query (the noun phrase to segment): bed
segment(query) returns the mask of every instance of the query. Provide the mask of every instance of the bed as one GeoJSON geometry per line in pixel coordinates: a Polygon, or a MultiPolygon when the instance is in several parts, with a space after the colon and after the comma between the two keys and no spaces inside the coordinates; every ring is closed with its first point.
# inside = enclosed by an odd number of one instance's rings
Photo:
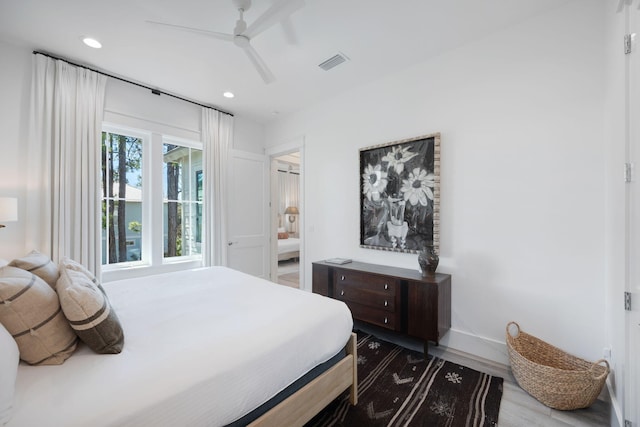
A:
{"type": "Polygon", "coordinates": [[[288,237],[283,239],[281,238],[278,239],[278,261],[282,261],[290,259],[299,259],[300,253],[300,238],[288,237]]]}
{"type": "Polygon", "coordinates": [[[240,419],[252,426],[287,426],[302,425],[345,390],[350,389],[351,403],[356,404],[357,389],[355,341],[351,313],[343,303],[314,294],[282,286],[224,267],[211,267],[147,277],[110,282],[103,285],[125,333],[125,343],[121,354],[96,354],[82,344],[64,364],[53,366],[32,366],[22,363],[18,368],[14,399],[14,413],[7,427],[44,425],[51,426],[226,426],[240,419]],[[260,409],[319,365],[327,365],[330,360],[337,361],[290,396],[260,416],[260,409]]]}

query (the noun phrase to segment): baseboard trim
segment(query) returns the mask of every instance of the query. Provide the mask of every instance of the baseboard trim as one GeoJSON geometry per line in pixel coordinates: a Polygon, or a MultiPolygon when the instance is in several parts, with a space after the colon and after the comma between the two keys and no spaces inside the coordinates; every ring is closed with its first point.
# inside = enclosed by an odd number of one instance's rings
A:
{"type": "Polygon", "coordinates": [[[473,358],[473,356],[505,366],[510,365],[506,343],[486,337],[477,336],[470,333],[452,328],[440,341],[440,345],[447,347],[449,349],[460,351],[473,358]]]}
{"type": "MultiPolygon", "coordinates": [[[[510,367],[506,343],[451,328],[439,342],[439,347],[437,347],[431,342],[429,342],[429,349],[435,349],[440,347],[444,350],[458,353],[469,358],[479,361],[493,363],[503,367],[510,367]]],[[[400,345],[419,351],[423,350],[423,341],[406,335],[396,333],[374,325],[355,320],[354,327],[400,345]]]]}
{"type": "Polygon", "coordinates": [[[609,400],[610,410],[610,422],[612,427],[619,427],[624,426],[624,421],[622,408],[613,389],[613,386],[610,381],[610,376],[606,381],[606,385],[607,387],[609,400]]]}

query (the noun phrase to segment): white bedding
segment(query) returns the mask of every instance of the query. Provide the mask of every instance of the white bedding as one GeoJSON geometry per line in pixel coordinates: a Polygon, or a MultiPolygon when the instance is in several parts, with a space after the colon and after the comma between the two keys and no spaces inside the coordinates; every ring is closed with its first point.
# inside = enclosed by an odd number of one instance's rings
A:
{"type": "Polygon", "coordinates": [[[282,254],[297,251],[299,251],[300,247],[300,238],[295,238],[290,237],[286,239],[278,239],[278,254],[282,254]]]}
{"type": "Polygon", "coordinates": [[[98,355],[83,346],[61,366],[20,366],[16,383],[15,414],[7,426],[205,426],[225,425],[239,418],[265,402],[316,365],[326,361],[343,348],[352,330],[351,314],[344,303],[314,294],[282,286],[223,267],[214,267],[107,283],[104,286],[124,328],[126,345],[119,355],[98,355]]]}

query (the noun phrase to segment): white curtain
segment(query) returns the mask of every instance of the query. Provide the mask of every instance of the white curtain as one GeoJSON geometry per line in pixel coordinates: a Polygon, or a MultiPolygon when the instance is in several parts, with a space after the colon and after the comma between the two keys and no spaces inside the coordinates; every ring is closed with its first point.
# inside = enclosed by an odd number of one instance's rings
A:
{"type": "Polygon", "coordinates": [[[204,255],[204,262],[206,266],[227,265],[227,166],[229,150],[233,136],[233,116],[208,108],[202,108],[202,133],[204,165],[204,236],[205,242],[204,255]]]}
{"type": "Polygon", "coordinates": [[[28,165],[27,233],[26,240],[27,246],[49,255],[56,262],[65,255],[83,264],[99,278],[101,262],[101,234],[100,181],[101,133],[106,77],[92,71],[70,65],[62,61],[35,54],[33,58],[28,165]]]}
{"type": "Polygon", "coordinates": [[[299,174],[295,173],[278,171],[279,197],[279,218],[282,220],[278,227],[284,227],[291,231],[295,231],[295,224],[290,223],[284,212],[287,207],[295,207],[300,208],[299,203],[299,174]]]}
{"type": "Polygon", "coordinates": [[[299,208],[299,175],[295,173],[284,172],[278,171],[279,191],[279,213],[283,215],[286,208],[291,206],[299,208]]]}

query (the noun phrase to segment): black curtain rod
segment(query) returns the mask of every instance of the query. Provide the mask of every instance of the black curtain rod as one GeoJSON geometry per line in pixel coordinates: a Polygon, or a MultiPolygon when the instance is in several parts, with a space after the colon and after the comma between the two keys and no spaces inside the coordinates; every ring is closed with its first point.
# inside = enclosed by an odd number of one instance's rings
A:
{"type": "Polygon", "coordinates": [[[233,117],[233,114],[215,107],[185,98],[180,96],[165,92],[156,88],[153,88],[140,83],[129,80],[83,65],[72,62],[64,58],[59,57],[40,51],[33,51],[33,54],[42,55],[53,59],[62,61],[74,66],[86,69],[111,78],[137,86],[149,90],[156,95],[165,95],[190,103],[203,107],[210,108],[233,117]]]}

